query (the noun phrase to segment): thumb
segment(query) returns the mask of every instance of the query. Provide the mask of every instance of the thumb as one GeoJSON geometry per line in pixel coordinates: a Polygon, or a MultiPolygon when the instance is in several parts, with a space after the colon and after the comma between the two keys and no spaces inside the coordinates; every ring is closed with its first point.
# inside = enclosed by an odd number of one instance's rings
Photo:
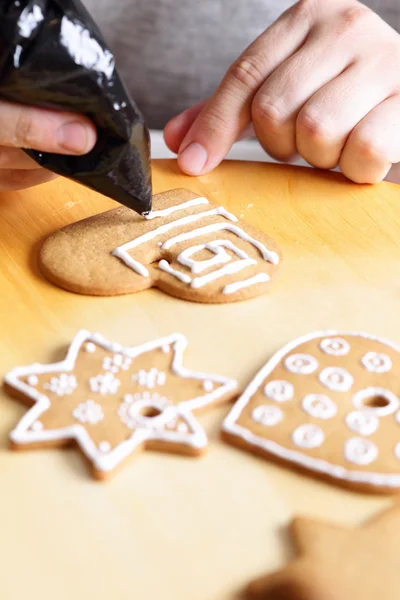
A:
{"type": "Polygon", "coordinates": [[[96,129],[89,119],[81,115],[69,112],[61,112],[13,103],[0,99],[0,146],[35,149],[33,150],[63,154],[76,155],[86,154],[95,146],[97,134],[96,129]]]}

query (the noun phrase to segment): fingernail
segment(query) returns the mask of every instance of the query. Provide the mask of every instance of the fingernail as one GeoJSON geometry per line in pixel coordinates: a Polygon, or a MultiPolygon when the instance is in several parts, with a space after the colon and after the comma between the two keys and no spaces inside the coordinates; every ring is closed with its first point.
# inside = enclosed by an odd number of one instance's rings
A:
{"type": "Polygon", "coordinates": [[[95,142],[95,135],[91,127],[86,126],[76,120],[72,122],[69,122],[63,125],[59,128],[57,137],[59,146],[65,150],[72,153],[85,154],[92,148],[95,142]]]}
{"type": "Polygon", "coordinates": [[[186,173],[193,175],[199,175],[203,169],[207,161],[208,157],[206,149],[200,144],[196,142],[192,142],[179,154],[178,159],[178,163],[180,168],[186,173]]]}

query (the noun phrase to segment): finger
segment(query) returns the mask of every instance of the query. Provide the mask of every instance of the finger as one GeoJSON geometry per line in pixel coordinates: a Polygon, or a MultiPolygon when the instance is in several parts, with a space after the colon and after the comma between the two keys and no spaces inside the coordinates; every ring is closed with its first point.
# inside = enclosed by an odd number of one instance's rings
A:
{"type": "Polygon", "coordinates": [[[0,170],[0,192],[25,189],[34,186],[50,181],[58,176],[57,175],[45,169],[40,168],[38,169],[33,169],[28,170],[16,169],[8,169],[0,170]]]}
{"type": "MultiPolygon", "coordinates": [[[[209,172],[222,160],[245,127],[251,122],[251,100],[267,76],[303,44],[310,27],[308,10],[300,9],[296,6],[285,13],[251,45],[247,49],[229,69],[213,96],[198,116],[183,141],[179,150],[178,163],[184,173],[194,175],[209,172]]],[[[306,6],[301,2],[301,7],[306,6]]]]}
{"type": "Polygon", "coordinates": [[[340,161],[340,167],[343,173],[350,179],[358,183],[376,183],[384,179],[393,164],[400,163],[400,94],[389,98],[374,108],[354,129],[350,135],[343,150],[340,161]]]}
{"type": "Polygon", "coordinates": [[[340,75],[322,88],[307,102],[298,115],[296,125],[296,144],[299,154],[313,166],[327,169],[335,167],[339,161],[341,152],[348,136],[352,130],[373,108],[379,104],[392,93],[389,83],[373,75],[367,65],[359,61],[348,68],[340,75]],[[372,82],[367,85],[366,81],[372,82]]]}
{"type": "Polygon", "coordinates": [[[332,52],[332,45],[329,40],[329,33],[324,26],[316,28],[310,34],[305,44],[274,71],[261,87],[255,96],[252,105],[252,117],[256,135],[264,149],[272,156],[279,160],[288,160],[296,154],[296,118],[303,105],[321,88],[344,71],[352,59],[352,50],[344,48],[342,52],[332,52]]]}
{"type": "Polygon", "coordinates": [[[2,169],[41,169],[40,165],[38,164],[30,157],[24,152],[18,148],[4,147],[0,147],[0,174],[2,169]]]}
{"type": "Polygon", "coordinates": [[[9,146],[19,148],[29,148],[41,151],[65,154],[85,154],[92,149],[96,141],[96,129],[89,119],[83,116],[67,112],[52,111],[0,100],[0,146],[9,146]]]}
{"type": "Polygon", "coordinates": [[[177,154],[184,138],[195,120],[205,105],[207,101],[203,100],[174,117],[166,124],[164,131],[164,139],[169,149],[173,152],[177,154]]]}

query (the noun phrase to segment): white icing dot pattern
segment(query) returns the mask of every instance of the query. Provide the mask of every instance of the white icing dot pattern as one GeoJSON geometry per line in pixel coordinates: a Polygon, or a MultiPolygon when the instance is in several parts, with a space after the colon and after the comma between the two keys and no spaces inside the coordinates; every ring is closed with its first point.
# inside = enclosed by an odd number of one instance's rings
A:
{"type": "Polygon", "coordinates": [[[116,394],[120,385],[120,380],[116,378],[114,374],[109,372],[105,374],[100,374],[96,376],[89,379],[89,386],[91,391],[103,395],[116,394]]]}
{"type": "Polygon", "coordinates": [[[326,338],[321,341],[320,346],[321,350],[325,353],[334,356],[343,356],[348,354],[350,350],[350,344],[343,338],[336,337],[334,338],[326,338]]]}
{"type": "Polygon", "coordinates": [[[350,462],[358,465],[365,466],[370,464],[376,460],[379,454],[377,446],[369,440],[361,438],[351,438],[345,442],[345,458],[350,462]]]}
{"type": "Polygon", "coordinates": [[[88,423],[89,424],[94,425],[98,423],[104,419],[104,414],[101,405],[89,399],[89,400],[79,404],[74,410],[72,414],[74,418],[84,424],[88,423]]]}
{"type": "Polygon", "coordinates": [[[94,353],[96,350],[96,345],[92,342],[87,342],[84,347],[85,351],[89,353],[94,353]]]}
{"type": "Polygon", "coordinates": [[[106,453],[110,452],[111,448],[111,444],[107,441],[102,441],[99,445],[99,449],[102,453],[106,453]]]}
{"type": "Polygon", "coordinates": [[[54,393],[59,396],[71,395],[77,387],[77,381],[75,376],[64,373],[57,377],[52,377],[48,383],[44,384],[44,388],[54,393]]]}
{"type": "Polygon", "coordinates": [[[301,374],[305,375],[310,374],[314,372],[318,369],[319,364],[316,358],[310,355],[304,354],[293,354],[285,359],[285,366],[288,371],[295,374],[301,374]]]}
{"type": "Polygon", "coordinates": [[[277,406],[266,405],[262,405],[255,408],[252,413],[252,418],[255,422],[260,424],[264,426],[274,426],[281,422],[284,416],[282,410],[277,406]]]}
{"type": "Polygon", "coordinates": [[[312,417],[325,420],[330,419],[336,416],[337,412],[337,406],[335,402],[328,396],[323,394],[309,394],[303,398],[302,404],[303,410],[308,413],[312,417]]]}
{"type": "Polygon", "coordinates": [[[205,380],[203,383],[203,389],[208,393],[213,391],[214,387],[214,383],[213,382],[209,380],[205,380]]]}
{"type": "Polygon", "coordinates": [[[132,362],[131,358],[125,356],[121,354],[114,354],[112,357],[108,356],[103,359],[102,367],[106,371],[116,374],[121,370],[128,370],[132,362]]]}
{"type": "Polygon", "coordinates": [[[323,369],[319,375],[319,379],[322,384],[326,387],[332,391],[345,392],[349,391],[353,384],[354,380],[352,376],[349,372],[342,368],[336,367],[328,367],[323,369]]]}
{"type": "Polygon", "coordinates": [[[392,362],[391,358],[387,355],[383,353],[371,352],[367,352],[361,360],[363,367],[368,371],[374,373],[384,373],[390,371],[392,367],[392,362]]]}
{"type": "Polygon", "coordinates": [[[31,386],[36,386],[39,382],[39,380],[37,376],[35,375],[30,375],[27,380],[27,383],[31,386]]]}
{"type": "Polygon", "coordinates": [[[376,432],[379,426],[379,420],[377,416],[370,410],[362,410],[354,411],[350,413],[346,416],[346,423],[349,429],[355,433],[362,436],[367,436],[371,435],[376,432]]]}
{"type": "Polygon", "coordinates": [[[166,373],[159,370],[155,368],[151,368],[149,371],[141,370],[137,373],[132,376],[132,380],[138,383],[139,386],[146,387],[151,389],[157,386],[161,386],[165,385],[166,381],[166,373]]]}
{"type": "Polygon", "coordinates": [[[311,449],[316,448],[322,445],[325,438],[323,430],[319,427],[315,425],[311,424],[305,424],[296,428],[293,433],[292,436],[293,443],[297,446],[306,449],[311,449]]]}
{"type": "Polygon", "coordinates": [[[178,425],[177,429],[179,433],[187,433],[189,429],[186,423],[182,422],[178,425]]]}
{"type": "Polygon", "coordinates": [[[289,382],[284,380],[274,380],[267,383],[264,389],[264,393],[266,397],[277,402],[283,402],[288,401],[292,399],[294,395],[294,389],[293,385],[289,382]]]}

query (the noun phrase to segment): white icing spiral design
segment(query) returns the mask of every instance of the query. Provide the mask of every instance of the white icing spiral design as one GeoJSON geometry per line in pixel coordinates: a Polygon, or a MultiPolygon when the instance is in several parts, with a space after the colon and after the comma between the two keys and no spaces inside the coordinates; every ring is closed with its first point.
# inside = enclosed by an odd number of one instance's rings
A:
{"type": "Polygon", "coordinates": [[[288,371],[295,374],[301,374],[305,375],[310,374],[314,372],[318,369],[319,364],[316,358],[310,355],[304,354],[295,354],[288,356],[285,360],[285,366],[288,371]]]}
{"type": "Polygon", "coordinates": [[[345,458],[350,462],[358,465],[365,466],[370,464],[376,460],[379,454],[377,446],[369,440],[355,437],[346,441],[344,453],[345,453],[345,458]]]}
{"type": "Polygon", "coordinates": [[[319,379],[322,384],[326,387],[332,391],[345,392],[349,391],[352,386],[354,381],[352,376],[349,372],[342,368],[336,367],[328,367],[323,369],[319,375],[319,379]]]}
{"type": "Polygon", "coordinates": [[[348,354],[350,350],[350,344],[343,338],[336,337],[334,338],[326,338],[320,342],[320,346],[321,350],[325,353],[334,356],[343,356],[348,354]]]}
{"type": "Polygon", "coordinates": [[[266,405],[262,405],[255,408],[252,413],[252,419],[256,422],[262,425],[267,426],[274,426],[281,422],[283,418],[283,413],[281,409],[277,406],[266,405]]]}
{"type": "Polygon", "coordinates": [[[374,373],[384,373],[390,371],[392,367],[392,362],[391,358],[387,355],[383,353],[371,352],[367,352],[361,360],[363,367],[368,371],[374,373]]]}
{"type": "Polygon", "coordinates": [[[374,387],[370,387],[359,391],[353,397],[353,404],[358,409],[368,408],[367,409],[380,417],[384,417],[394,413],[400,408],[400,399],[392,392],[384,388],[374,387]],[[375,398],[379,398],[387,401],[387,405],[377,406],[370,405],[372,404],[367,401],[371,401],[375,398]]]}
{"type": "Polygon", "coordinates": [[[288,401],[292,399],[294,395],[294,389],[293,385],[289,382],[284,380],[272,380],[267,383],[264,389],[265,396],[268,398],[277,402],[283,402],[288,401]]]}
{"type": "Polygon", "coordinates": [[[309,394],[305,396],[302,402],[302,406],[305,412],[306,412],[311,416],[315,418],[326,420],[335,417],[337,413],[337,406],[333,400],[326,395],[322,394],[309,394]]]}
{"type": "Polygon", "coordinates": [[[354,432],[362,436],[367,436],[371,435],[376,432],[379,426],[379,418],[370,410],[360,410],[349,413],[346,417],[346,423],[349,429],[354,432]]]}
{"type": "Polygon", "coordinates": [[[323,430],[319,427],[313,424],[305,424],[296,428],[293,433],[292,436],[293,443],[297,446],[302,448],[309,449],[317,448],[323,444],[325,438],[323,430]]]}

